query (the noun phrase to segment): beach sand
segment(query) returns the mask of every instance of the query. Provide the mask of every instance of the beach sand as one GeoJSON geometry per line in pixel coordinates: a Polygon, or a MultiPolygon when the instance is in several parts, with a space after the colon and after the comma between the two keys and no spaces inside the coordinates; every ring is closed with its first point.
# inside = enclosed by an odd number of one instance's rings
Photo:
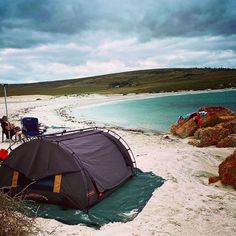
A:
{"type": "MultiPolygon", "coordinates": [[[[218,170],[218,166],[229,154],[233,153],[234,148],[218,148],[214,147],[200,148],[194,147],[187,144],[187,140],[181,140],[169,134],[161,135],[150,133],[144,133],[113,128],[113,130],[123,137],[133,151],[137,162],[138,167],[144,171],[151,171],[158,175],[163,177],[166,181],[163,186],[157,189],[143,210],[133,221],[126,223],[111,223],[104,226],[98,230],[82,225],[69,226],[53,220],[38,218],[37,223],[44,232],[42,235],[76,235],[173,235],[236,235],[236,192],[230,186],[224,186],[219,182],[213,185],[208,185],[208,177],[217,175],[218,170]]],[[[63,96],[59,97],[35,95],[31,96],[9,97],[8,102],[9,118],[14,124],[19,125],[20,118],[24,116],[34,116],[38,117],[40,122],[49,127],[48,131],[53,132],[63,130],[65,126],[72,129],[84,128],[95,124],[76,119],[70,115],[70,109],[71,105],[80,107],[88,105],[146,96],[147,95],[130,95],[124,96],[120,95],[104,96],[99,95],[79,96],[63,96]],[[54,127],[63,127],[57,129],[54,127]]],[[[0,114],[5,114],[4,101],[1,97],[0,114]]],[[[6,148],[9,143],[2,143],[0,148],[6,148]]]]}

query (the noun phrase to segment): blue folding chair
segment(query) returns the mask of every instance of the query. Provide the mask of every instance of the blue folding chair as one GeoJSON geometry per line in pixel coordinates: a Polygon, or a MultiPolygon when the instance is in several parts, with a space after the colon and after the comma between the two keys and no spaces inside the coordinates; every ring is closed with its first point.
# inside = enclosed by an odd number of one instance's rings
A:
{"type": "Polygon", "coordinates": [[[46,128],[44,128],[39,125],[38,118],[32,117],[25,117],[21,119],[22,128],[22,132],[25,137],[28,138],[34,137],[43,134],[45,131],[46,133],[46,128]]]}

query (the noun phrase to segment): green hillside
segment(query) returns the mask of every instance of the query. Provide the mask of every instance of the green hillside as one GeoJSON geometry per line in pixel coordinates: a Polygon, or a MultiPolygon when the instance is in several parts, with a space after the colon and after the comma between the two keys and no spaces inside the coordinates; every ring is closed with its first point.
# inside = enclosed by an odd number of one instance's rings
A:
{"type": "MultiPolygon", "coordinates": [[[[194,90],[227,88],[232,87],[236,87],[236,69],[199,69],[196,68],[192,69],[156,69],[136,71],[111,74],[80,79],[75,79],[45,82],[25,84],[12,84],[8,86],[8,96],[17,95],[30,95],[34,94],[51,95],[77,94],[86,93],[114,94],[119,93],[125,94],[130,93],[156,93],[164,91],[194,90]]],[[[3,92],[1,89],[0,94],[3,97],[3,92]]]]}

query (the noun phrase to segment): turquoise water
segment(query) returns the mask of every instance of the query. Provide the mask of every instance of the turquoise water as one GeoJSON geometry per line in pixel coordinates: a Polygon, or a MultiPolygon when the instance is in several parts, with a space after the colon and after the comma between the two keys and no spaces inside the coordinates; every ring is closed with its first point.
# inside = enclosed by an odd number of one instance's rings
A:
{"type": "Polygon", "coordinates": [[[169,130],[171,125],[175,122],[179,115],[196,111],[201,107],[206,106],[218,105],[227,107],[236,112],[236,90],[228,90],[226,91],[211,91],[197,94],[171,95],[167,95],[160,97],[155,97],[143,99],[131,100],[111,103],[79,109],[77,108],[72,109],[73,114],[78,117],[91,121],[95,121],[100,124],[108,124],[127,128],[147,130],[161,132],[165,132],[169,130]]]}

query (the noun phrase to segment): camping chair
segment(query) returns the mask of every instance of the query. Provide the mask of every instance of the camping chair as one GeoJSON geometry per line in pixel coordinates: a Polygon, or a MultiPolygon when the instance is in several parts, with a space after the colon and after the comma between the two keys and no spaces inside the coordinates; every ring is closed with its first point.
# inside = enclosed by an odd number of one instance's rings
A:
{"type": "Polygon", "coordinates": [[[38,118],[32,117],[25,117],[21,119],[22,128],[22,132],[23,134],[26,138],[30,138],[41,135],[42,134],[47,131],[45,127],[41,127],[38,121],[38,118]]]}

